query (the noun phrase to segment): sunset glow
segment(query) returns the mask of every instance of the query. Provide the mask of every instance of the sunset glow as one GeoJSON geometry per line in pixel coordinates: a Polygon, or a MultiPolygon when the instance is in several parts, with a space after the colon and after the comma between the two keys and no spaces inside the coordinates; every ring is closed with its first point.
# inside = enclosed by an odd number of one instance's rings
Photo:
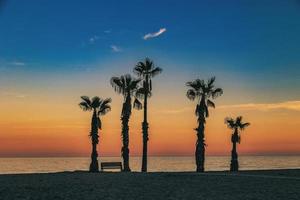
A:
{"type": "MultiPolygon", "coordinates": [[[[289,154],[300,154],[300,80],[299,37],[300,33],[299,8],[292,1],[270,5],[230,5],[222,2],[217,7],[211,3],[186,5],[184,13],[181,9],[183,3],[176,3],[169,9],[168,4],[159,2],[160,6],[134,4],[133,8],[120,2],[108,3],[104,9],[102,3],[96,1],[85,7],[75,4],[71,5],[62,3],[61,8],[72,8],[68,14],[57,8],[55,3],[44,4],[37,1],[32,7],[24,2],[11,0],[5,3],[0,11],[0,27],[6,27],[0,34],[0,157],[51,156],[89,156],[91,149],[89,134],[90,130],[91,113],[83,112],[78,105],[82,95],[112,98],[112,111],[102,118],[103,128],[100,132],[100,143],[98,147],[101,156],[120,156],[121,142],[121,123],[120,119],[123,97],[115,93],[109,82],[111,77],[131,73],[135,64],[146,57],[150,57],[158,67],[163,68],[163,73],[153,79],[153,95],[149,101],[149,155],[193,155],[195,150],[197,119],[194,113],[196,103],[186,99],[186,82],[199,78],[207,80],[210,76],[216,76],[216,86],[223,88],[225,94],[215,100],[216,109],[210,109],[210,116],[207,120],[206,131],[207,155],[229,155],[231,150],[231,132],[224,123],[224,117],[242,115],[247,121],[251,122],[251,126],[241,133],[243,139],[238,147],[240,155],[289,154]],[[147,15],[143,20],[139,19],[146,7],[157,12],[157,18],[147,15]],[[51,10],[56,10],[58,14],[50,15],[51,10]],[[168,16],[163,12],[168,8],[168,16]]],[[[134,110],[130,121],[130,155],[139,156],[142,152],[142,111],[134,110]]]]}

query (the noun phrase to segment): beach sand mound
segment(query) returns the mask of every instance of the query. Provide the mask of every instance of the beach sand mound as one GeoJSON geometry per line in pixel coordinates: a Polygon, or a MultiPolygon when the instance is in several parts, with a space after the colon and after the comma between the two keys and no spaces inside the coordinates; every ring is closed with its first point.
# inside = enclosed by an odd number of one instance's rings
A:
{"type": "Polygon", "coordinates": [[[271,200],[282,199],[286,200],[291,199],[300,200],[300,170],[270,170],[266,171],[248,171],[236,173],[224,172],[210,172],[197,174],[192,172],[172,173],[100,173],[95,174],[84,172],[69,172],[45,174],[0,175],[0,200],[28,199],[33,200],[49,199],[53,200],[68,199],[76,200],[93,199],[97,200],[112,199],[127,199],[131,200],[135,199],[152,200],[184,199],[189,200],[204,199],[209,200],[226,199],[230,200],[237,199],[248,200],[258,199],[271,200]]]}

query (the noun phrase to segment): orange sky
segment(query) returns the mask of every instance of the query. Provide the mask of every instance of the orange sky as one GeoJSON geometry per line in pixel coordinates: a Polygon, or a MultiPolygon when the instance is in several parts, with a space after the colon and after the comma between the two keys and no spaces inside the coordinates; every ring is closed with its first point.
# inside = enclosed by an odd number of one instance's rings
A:
{"type": "MultiPolygon", "coordinates": [[[[72,86],[71,82],[58,82],[54,86],[43,89],[36,86],[26,90],[27,94],[22,96],[8,95],[2,98],[0,120],[0,156],[88,156],[91,148],[88,135],[90,128],[91,113],[83,112],[77,105],[80,100],[80,95],[96,95],[113,98],[112,111],[102,118],[103,124],[103,129],[100,133],[100,143],[99,147],[100,155],[110,155],[119,156],[121,147],[120,126],[120,114],[122,97],[114,93],[109,84],[99,86],[95,85],[92,89],[85,89],[84,85],[76,88],[72,86]],[[61,87],[57,87],[60,83],[61,87]]],[[[220,155],[229,154],[231,149],[230,138],[231,132],[224,123],[224,117],[231,116],[243,115],[245,120],[252,125],[242,133],[242,143],[238,147],[240,154],[300,154],[300,136],[299,132],[300,122],[300,101],[269,103],[251,103],[242,97],[235,104],[231,102],[231,89],[226,95],[226,86],[224,87],[224,95],[216,100],[217,109],[210,109],[211,114],[206,126],[207,155],[220,155]]],[[[194,129],[196,125],[196,118],[194,114],[195,102],[190,102],[185,96],[185,89],[184,84],[178,89],[170,88],[168,83],[159,89],[157,85],[162,84],[162,78],[154,81],[154,94],[149,103],[149,114],[150,130],[149,155],[193,155],[196,136],[194,129]]],[[[131,155],[140,155],[142,142],[141,131],[142,111],[134,111],[130,123],[130,145],[131,155]]],[[[217,87],[219,82],[217,78],[217,87]]]]}
{"type": "MultiPolygon", "coordinates": [[[[206,126],[207,155],[229,155],[231,150],[230,136],[231,132],[224,123],[224,118],[241,116],[252,125],[242,133],[242,142],[238,147],[239,154],[300,154],[300,44],[300,22],[299,1],[275,1],[270,4],[263,1],[238,1],[233,4],[223,1],[214,2],[198,1],[177,1],[171,7],[167,1],[115,1],[94,1],[87,3],[70,3],[70,1],[46,1],[33,2],[11,0],[0,8],[0,98],[0,156],[89,156],[91,149],[89,134],[90,128],[91,113],[83,112],[78,105],[81,95],[107,97],[112,97],[112,111],[103,117],[103,129],[100,133],[100,143],[98,147],[101,155],[111,155],[120,156],[121,142],[121,128],[120,115],[123,98],[115,93],[109,82],[112,76],[118,76],[133,72],[133,67],[147,56],[154,61],[155,66],[161,67],[164,71],[153,80],[153,96],[149,102],[149,120],[150,126],[149,155],[193,155],[195,146],[197,121],[194,112],[196,103],[188,100],[185,95],[187,89],[184,83],[198,78],[206,80],[216,75],[216,86],[223,88],[224,94],[215,101],[217,109],[211,109],[206,126]],[[155,14],[145,14],[145,10],[155,10],[155,14]]],[[[141,155],[142,137],[141,133],[142,111],[134,111],[130,121],[130,145],[131,155],[141,155]]]]}

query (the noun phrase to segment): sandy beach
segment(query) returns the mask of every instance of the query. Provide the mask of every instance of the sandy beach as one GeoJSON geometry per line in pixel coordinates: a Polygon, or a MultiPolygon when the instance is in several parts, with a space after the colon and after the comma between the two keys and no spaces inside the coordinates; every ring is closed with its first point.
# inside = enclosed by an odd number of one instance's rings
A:
{"type": "Polygon", "coordinates": [[[0,200],[27,199],[103,199],[195,199],[209,199],[213,200],[220,199],[265,199],[273,199],[300,199],[300,170],[267,170],[265,171],[245,171],[237,173],[221,172],[209,172],[197,174],[192,172],[176,173],[112,173],[108,172],[95,174],[84,172],[67,172],[43,174],[30,174],[0,175],[0,200]]]}

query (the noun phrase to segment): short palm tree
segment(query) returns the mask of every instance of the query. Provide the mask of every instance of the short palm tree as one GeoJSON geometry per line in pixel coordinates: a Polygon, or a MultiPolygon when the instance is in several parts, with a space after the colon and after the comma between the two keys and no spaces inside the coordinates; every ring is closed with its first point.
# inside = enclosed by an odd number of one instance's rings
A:
{"type": "Polygon", "coordinates": [[[239,131],[241,131],[243,130],[251,124],[249,123],[243,123],[242,120],[242,116],[238,116],[235,120],[232,118],[226,118],[225,120],[225,124],[227,124],[228,128],[232,129],[233,131],[231,138],[231,141],[233,145],[231,153],[231,160],[230,171],[238,171],[239,167],[238,161],[238,157],[236,145],[236,144],[241,142],[239,131]]]}
{"type": "Polygon", "coordinates": [[[197,131],[197,138],[195,154],[196,165],[197,167],[196,172],[204,172],[205,150],[205,136],[204,132],[205,128],[206,118],[209,117],[209,113],[208,108],[210,107],[215,108],[215,104],[213,103],[211,99],[214,99],[223,94],[223,90],[220,88],[215,88],[214,84],[215,80],[215,77],[211,77],[206,84],[204,80],[197,79],[193,81],[185,83],[189,88],[186,95],[187,95],[188,99],[192,100],[192,101],[196,99],[198,103],[196,106],[195,113],[198,118],[198,126],[195,130],[197,131]]]}
{"type": "Polygon", "coordinates": [[[149,129],[147,118],[147,114],[148,106],[147,101],[148,103],[148,97],[152,96],[151,95],[152,87],[152,83],[151,79],[155,76],[162,72],[161,68],[155,66],[153,62],[148,58],[147,58],[142,62],[140,62],[135,66],[134,71],[142,80],[142,86],[139,90],[140,97],[141,96],[144,100],[144,119],[142,123],[143,143],[142,167],[141,171],[143,172],[147,172],[147,143],[149,138],[148,137],[148,127],[149,129]]]}
{"type": "MultiPolygon", "coordinates": [[[[138,85],[140,81],[140,79],[135,79],[130,76],[132,75],[127,74],[119,77],[112,77],[110,82],[111,82],[112,87],[114,88],[116,92],[123,95],[124,99],[121,115],[122,127],[122,134],[123,146],[121,151],[123,159],[124,167],[124,171],[131,171],[129,165],[129,125],[128,125],[131,114],[132,106],[132,97],[135,97],[138,89],[138,85]]],[[[136,97],[133,104],[134,108],[141,109],[142,105],[136,97]]]]}
{"type": "Polygon", "coordinates": [[[79,103],[80,109],[81,107],[83,111],[91,111],[93,112],[91,124],[91,130],[90,135],[92,143],[92,147],[91,160],[89,171],[92,172],[97,172],[99,171],[99,167],[97,158],[98,156],[97,149],[97,145],[99,142],[99,138],[98,129],[101,129],[102,127],[100,116],[104,115],[111,110],[111,105],[110,107],[111,100],[110,98],[104,99],[102,99],[96,96],[91,99],[89,97],[85,96],[80,96],[83,101],[79,103]]]}

